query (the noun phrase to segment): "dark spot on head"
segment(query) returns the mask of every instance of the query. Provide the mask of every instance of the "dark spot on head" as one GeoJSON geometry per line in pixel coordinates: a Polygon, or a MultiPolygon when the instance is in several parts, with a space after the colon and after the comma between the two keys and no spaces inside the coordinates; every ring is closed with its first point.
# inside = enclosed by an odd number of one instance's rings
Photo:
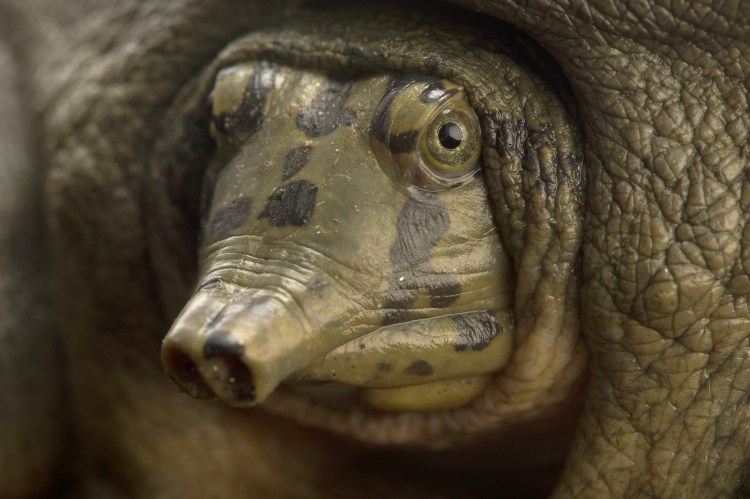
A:
{"type": "Polygon", "coordinates": [[[421,92],[420,96],[420,100],[424,103],[428,104],[438,102],[445,94],[445,88],[443,82],[440,80],[431,83],[421,92]]]}
{"type": "Polygon", "coordinates": [[[227,236],[232,232],[243,225],[250,214],[252,203],[251,197],[243,197],[238,199],[233,200],[230,205],[220,208],[216,213],[211,224],[211,232],[214,237],[219,238],[223,238],[227,236]]]}
{"type": "Polygon", "coordinates": [[[404,280],[393,276],[389,284],[389,288],[383,308],[385,309],[385,314],[384,325],[397,323],[406,317],[405,313],[408,312],[408,308],[412,305],[417,298],[418,293],[413,284],[413,279],[407,280],[404,275],[404,280]]]}
{"type": "Polygon", "coordinates": [[[321,90],[312,103],[312,107],[303,109],[297,114],[295,121],[297,128],[303,131],[309,138],[324,136],[330,134],[342,121],[351,119],[350,112],[347,117],[342,117],[342,110],[351,89],[351,82],[338,80],[330,78],[326,78],[321,86],[321,90]]]}
{"type": "Polygon", "coordinates": [[[239,134],[245,137],[256,132],[262,124],[264,119],[264,109],[268,93],[274,88],[275,78],[279,68],[266,62],[259,62],[253,69],[248,79],[242,98],[240,106],[234,112],[225,112],[213,118],[216,130],[225,135],[239,134]]]}
{"type": "Polygon", "coordinates": [[[232,338],[230,332],[225,330],[220,330],[214,332],[207,338],[203,348],[203,356],[207,359],[220,356],[225,356],[238,358],[243,356],[246,348],[241,344],[232,338]]]}
{"type": "Polygon", "coordinates": [[[317,191],[318,187],[306,180],[299,180],[277,188],[269,198],[266,205],[260,214],[259,218],[268,218],[273,226],[278,227],[289,225],[301,226],[309,222],[314,206],[317,191]]]}
{"type": "Polygon", "coordinates": [[[480,351],[487,347],[494,338],[502,332],[502,328],[496,321],[493,315],[487,311],[459,314],[451,316],[458,332],[458,336],[454,344],[455,351],[459,352],[464,351],[468,348],[474,351],[480,351]]]}
{"type": "Polygon", "coordinates": [[[389,143],[389,150],[394,154],[406,153],[414,151],[417,146],[417,139],[419,131],[414,130],[403,132],[390,136],[389,143]]]}
{"type": "Polygon", "coordinates": [[[287,180],[300,171],[307,163],[313,148],[310,146],[299,146],[290,150],[286,157],[285,163],[282,169],[282,180],[287,180]]]}
{"type": "Polygon", "coordinates": [[[394,324],[416,319],[424,315],[410,308],[417,299],[419,295],[419,291],[424,288],[426,275],[423,269],[427,267],[428,272],[430,268],[428,264],[422,264],[409,269],[401,269],[401,271],[392,275],[389,283],[389,287],[383,307],[384,312],[383,325],[387,325],[394,324]]]}
{"type": "Polygon", "coordinates": [[[445,274],[436,274],[432,285],[427,287],[430,297],[430,306],[437,308],[444,308],[455,302],[461,294],[461,285],[454,276],[445,274]]]}
{"type": "Polygon", "coordinates": [[[434,370],[430,363],[426,361],[422,360],[417,360],[408,366],[405,370],[406,373],[419,376],[427,376],[432,375],[434,370]]]}
{"type": "Polygon", "coordinates": [[[424,193],[423,199],[410,198],[396,219],[397,238],[389,253],[389,258],[394,268],[389,284],[389,288],[384,305],[384,324],[392,324],[416,318],[417,314],[409,309],[417,298],[420,290],[425,290],[430,297],[432,306],[438,306],[449,301],[454,294],[451,290],[452,285],[447,282],[455,280],[437,272],[429,262],[431,251],[450,227],[450,219],[446,206],[433,193],[424,193]]]}
{"type": "Polygon", "coordinates": [[[429,261],[431,251],[448,230],[450,226],[450,217],[446,206],[437,196],[431,193],[424,193],[424,198],[418,200],[412,197],[408,199],[404,207],[400,212],[396,219],[397,240],[390,250],[389,255],[390,260],[396,269],[410,269],[415,266],[429,261]]]}
{"type": "Polygon", "coordinates": [[[388,292],[383,308],[385,310],[383,324],[388,325],[416,319],[424,315],[424,314],[410,308],[417,299],[420,290],[425,291],[429,298],[429,306],[435,308],[446,308],[457,300],[461,292],[461,285],[454,276],[438,272],[427,262],[410,269],[402,271],[391,278],[388,292]]]}

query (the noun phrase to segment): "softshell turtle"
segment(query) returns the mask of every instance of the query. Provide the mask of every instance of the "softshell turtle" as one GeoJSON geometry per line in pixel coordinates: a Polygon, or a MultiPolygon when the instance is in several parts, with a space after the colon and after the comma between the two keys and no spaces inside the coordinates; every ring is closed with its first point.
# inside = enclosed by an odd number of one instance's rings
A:
{"type": "Polygon", "coordinates": [[[76,497],[536,497],[552,492],[558,497],[720,497],[745,494],[748,312],[746,248],[748,136],[746,40],[750,15],[740,3],[711,8],[573,1],[568,6],[551,2],[457,1],[467,9],[431,2],[224,1],[158,0],[105,4],[39,1],[0,3],[0,66],[5,68],[0,109],[21,119],[3,135],[1,218],[10,229],[1,246],[3,313],[0,335],[4,425],[0,431],[0,497],[30,497],[43,492],[76,497]],[[39,176],[44,174],[44,217],[37,214],[39,176]],[[46,306],[48,284],[55,289],[56,307],[46,306]],[[56,331],[61,330],[62,362],[56,356],[56,331]]]}

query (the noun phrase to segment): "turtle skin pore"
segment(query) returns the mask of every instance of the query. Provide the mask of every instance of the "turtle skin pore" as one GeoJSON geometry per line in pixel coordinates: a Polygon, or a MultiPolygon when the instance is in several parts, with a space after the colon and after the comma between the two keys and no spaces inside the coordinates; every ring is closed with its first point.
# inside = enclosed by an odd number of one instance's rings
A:
{"type": "MultiPolygon", "coordinates": [[[[749,497],[748,339],[750,160],[750,4],[741,2],[645,2],[565,0],[410,2],[163,0],[108,2],[89,0],[0,0],[0,493],[0,497],[264,497],[287,498],[386,497],[623,497],[749,497]],[[482,132],[480,170],[471,163],[451,182],[388,168],[419,157],[413,122],[379,135],[379,106],[406,79],[462,93],[482,132]],[[250,352],[235,328],[204,338],[208,326],[300,309],[292,322],[310,336],[321,322],[306,304],[337,296],[320,314],[346,311],[329,322],[350,336],[324,340],[273,358],[276,378],[258,398],[258,377],[233,392],[250,352]],[[497,240],[504,298],[472,305],[453,283],[443,255],[450,255],[461,216],[483,228],[483,241],[497,240]],[[483,349],[482,326],[493,339],[501,328],[513,337],[507,363],[482,373],[481,390],[467,390],[445,407],[434,396],[409,390],[416,375],[441,381],[443,360],[483,349]],[[381,173],[377,195],[383,202],[361,234],[376,234],[364,260],[347,259],[361,249],[344,229],[336,258],[322,259],[334,219],[325,206],[349,206],[341,220],[362,220],[363,194],[331,195],[326,186],[358,185],[365,171],[381,173]],[[262,77],[246,88],[253,100],[222,93],[219,76],[244,65],[274,66],[288,80],[307,82],[297,96],[261,98],[262,77]],[[329,399],[310,394],[341,368],[365,396],[329,399]],[[433,350],[413,338],[444,322],[450,342],[433,350]],[[421,363],[379,347],[394,338],[426,356],[421,363]],[[248,117],[261,105],[267,120],[231,122],[236,102],[248,117]],[[394,265],[399,246],[422,273],[394,265]],[[410,214],[418,212],[432,229],[421,238],[410,214]],[[338,287],[301,278],[336,274],[338,287]],[[259,282],[277,294],[258,306],[259,282]],[[349,178],[333,153],[354,159],[349,178]],[[263,175],[242,177],[253,160],[263,175]],[[389,361],[405,372],[378,374],[389,361]],[[309,100],[317,115],[294,107],[309,100]],[[361,359],[350,369],[340,355],[361,359]],[[228,378],[211,377],[229,366],[228,378]],[[279,243],[285,252],[263,249],[279,243]]],[[[425,90],[423,104],[441,94],[425,90]]]]}

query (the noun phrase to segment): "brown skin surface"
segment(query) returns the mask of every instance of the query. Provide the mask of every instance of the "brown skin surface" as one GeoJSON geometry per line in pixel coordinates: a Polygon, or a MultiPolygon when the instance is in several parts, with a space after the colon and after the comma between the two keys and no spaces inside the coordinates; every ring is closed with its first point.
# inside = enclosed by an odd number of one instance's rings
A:
{"type": "MultiPolygon", "coordinates": [[[[584,332],[593,355],[591,387],[584,416],[558,493],[560,497],[642,496],[671,497],[727,497],[738,493],[750,441],[747,396],[750,385],[747,256],[750,244],[747,234],[749,194],[746,170],[750,157],[748,100],[750,5],[740,2],[692,2],[681,8],[667,2],[640,5],[627,2],[497,2],[481,8],[526,30],[553,54],[566,72],[582,111],[589,179],[584,230],[582,301],[584,332]]],[[[468,1],[460,3],[472,8],[482,3],[468,1]]]]}
{"type": "MultiPolygon", "coordinates": [[[[741,484],[748,443],[748,313],[747,222],[750,197],[744,170],[750,159],[748,102],[750,15],[747,4],[725,2],[721,11],[693,2],[683,8],[664,1],[637,9],[628,3],[529,0],[525,2],[461,2],[507,21],[529,34],[556,58],[569,80],[580,109],[588,174],[584,224],[581,288],[582,329],[593,357],[586,408],[556,496],[563,497],[729,497],[749,492],[741,484]]],[[[65,461],[73,496],[155,497],[194,496],[361,497],[364,491],[374,497],[521,495],[496,469],[512,464],[476,450],[455,455],[373,451],[259,412],[249,415],[183,397],[164,376],[157,360],[161,338],[169,321],[158,305],[145,247],[144,224],[121,221],[143,220],[142,173],[154,131],[175,92],[229,40],[253,27],[253,19],[274,17],[266,6],[260,16],[253,6],[190,1],[126,3],[106,8],[98,2],[39,2],[17,5],[23,43],[15,41],[34,117],[46,151],[42,159],[51,169],[47,186],[56,238],[58,284],[68,332],[68,415],[74,431],[73,455],[65,461]],[[97,251],[105,243],[117,251],[97,251]]],[[[0,496],[32,494],[47,485],[38,480],[12,490],[2,478],[0,496]]],[[[522,463],[555,463],[563,444],[542,457],[522,463]]],[[[534,480],[529,493],[543,493],[545,480],[534,480]]],[[[524,482],[522,474],[511,472],[506,479],[524,482]]]]}

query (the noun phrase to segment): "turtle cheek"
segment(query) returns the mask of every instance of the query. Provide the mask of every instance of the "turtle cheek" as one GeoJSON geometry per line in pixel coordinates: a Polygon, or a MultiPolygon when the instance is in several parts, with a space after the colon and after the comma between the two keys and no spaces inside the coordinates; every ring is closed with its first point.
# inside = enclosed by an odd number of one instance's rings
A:
{"type": "MultiPolygon", "coordinates": [[[[201,251],[201,284],[164,340],[162,357],[168,372],[182,389],[195,397],[216,397],[232,405],[251,406],[266,399],[278,385],[341,346],[378,330],[384,325],[465,312],[507,309],[499,245],[490,216],[480,216],[470,207],[485,199],[485,192],[477,185],[468,185],[454,195],[407,194],[395,188],[376,165],[358,164],[347,176],[334,171],[315,176],[325,165],[314,162],[306,179],[278,184],[260,169],[240,193],[220,184],[208,226],[214,240],[206,240],[201,251]],[[487,274],[488,253],[495,269],[487,274]]],[[[420,398],[422,405],[406,404],[402,398],[414,399],[414,394],[375,390],[367,404],[386,410],[431,410],[443,408],[434,398],[420,398]]],[[[464,380],[456,385],[453,404],[465,404],[486,384],[464,380]]],[[[438,367],[439,393],[443,394],[457,372],[465,379],[465,368],[438,367]]],[[[430,349],[426,358],[457,360],[466,356],[450,345],[450,356],[430,349]]],[[[337,368],[343,374],[356,376],[376,357],[368,354],[356,363],[353,374],[337,368]]],[[[425,383],[427,379],[408,371],[411,361],[406,368],[408,380],[396,379],[395,384],[425,383]]],[[[481,377],[501,367],[503,361],[478,370],[481,377]]],[[[315,381],[336,381],[314,374],[306,378],[315,381]]],[[[416,345],[409,339],[403,349],[412,350],[416,345]]],[[[322,363],[329,372],[330,362],[322,363]]]]}

